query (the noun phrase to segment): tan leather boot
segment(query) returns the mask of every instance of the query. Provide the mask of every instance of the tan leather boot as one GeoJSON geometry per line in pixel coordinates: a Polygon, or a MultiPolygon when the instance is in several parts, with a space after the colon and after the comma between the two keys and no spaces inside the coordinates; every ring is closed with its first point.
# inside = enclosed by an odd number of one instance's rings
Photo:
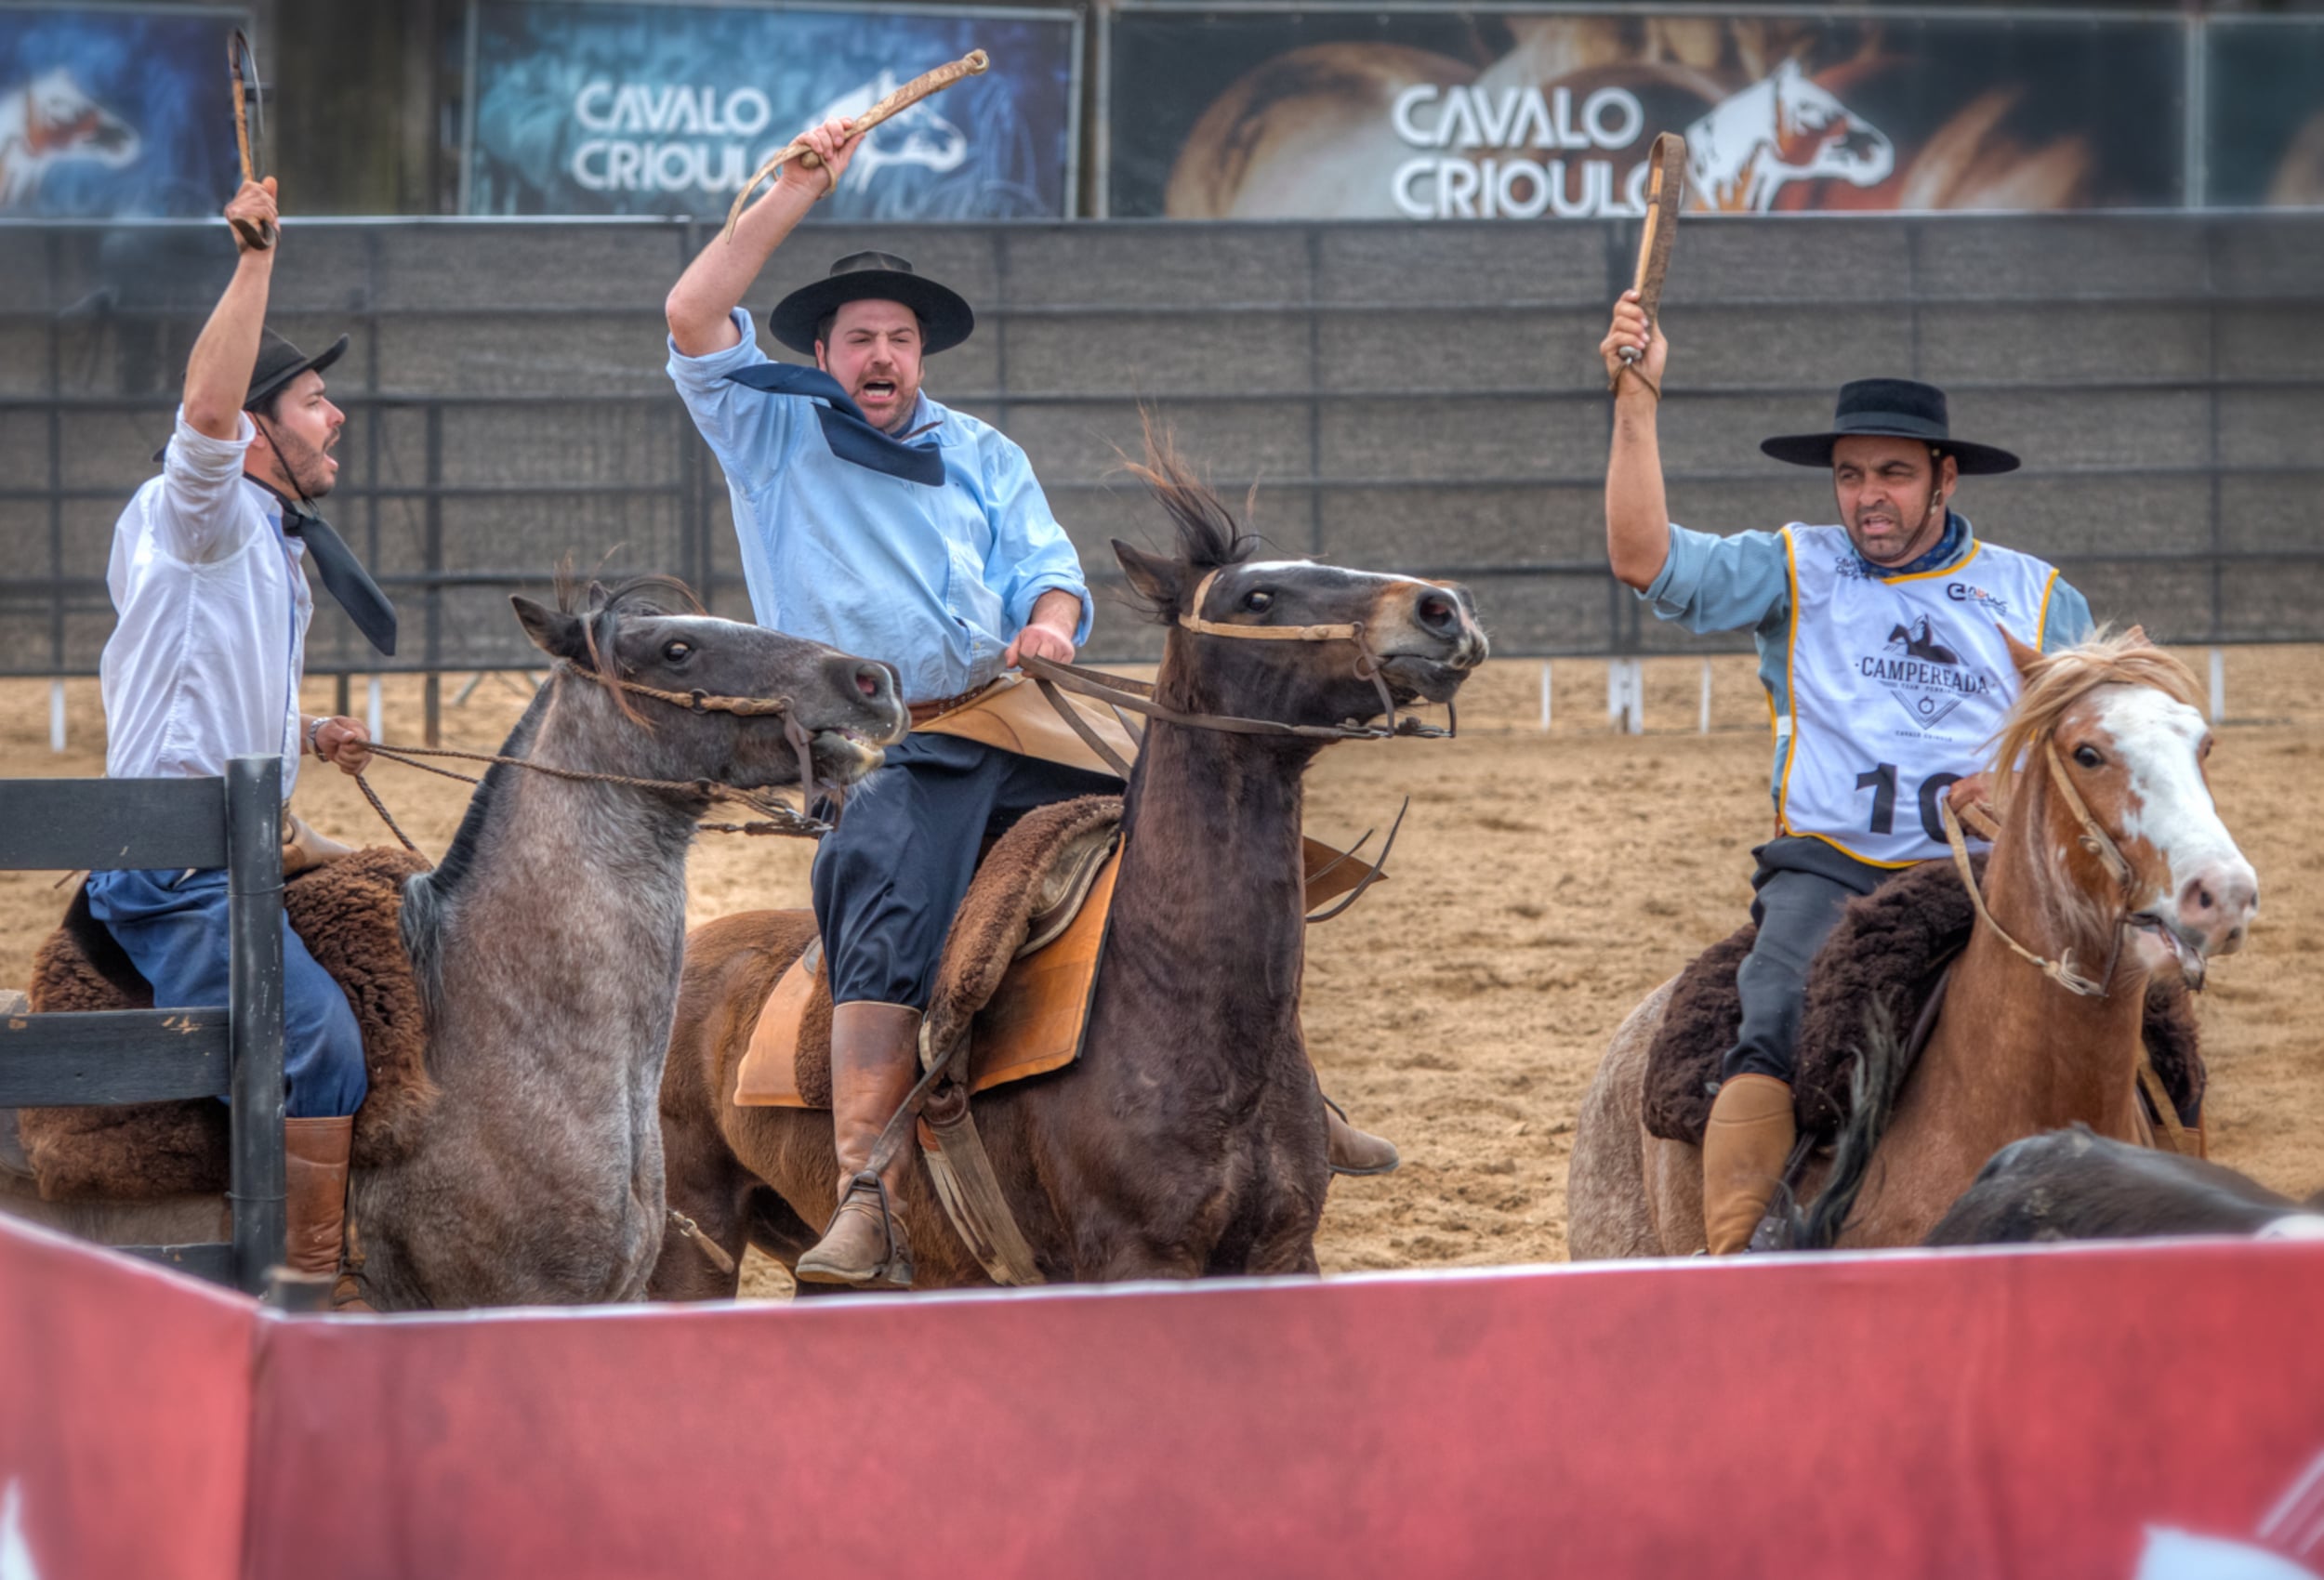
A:
{"type": "Polygon", "coordinates": [[[287,878],[298,876],[328,862],[351,853],[353,849],[321,835],[284,806],[282,821],[283,845],[283,876],[287,878]]]}
{"type": "Polygon", "coordinates": [[[913,1274],[903,1220],[889,1210],[888,1196],[909,1165],[913,1148],[901,1148],[881,1182],[867,1174],[869,1162],[879,1134],[903,1103],[917,1080],[920,1011],[900,1005],[860,1001],[835,1006],[832,1025],[832,1079],[835,1147],[840,1167],[839,1205],[820,1241],[800,1257],[793,1271],[799,1280],[812,1283],[908,1287],[913,1274]]]}
{"type": "MultiPolygon", "coordinates": [[[[317,1118],[288,1118],[284,1120],[286,1237],[284,1264],[291,1272],[316,1278],[337,1278],[340,1271],[345,1237],[345,1211],[353,1117],[350,1116],[317,1118]]],[[[334,1310],[371,1310],[345,1280],[340,1278],[332,1304],[334,1310]]]]}
{"type": "Polygon", "coordinates": [[[1796,1136],[1791,1087],[1785,1082],[1762,1074],[1743,1074],[1727,1079],[1719,1089],[1707,1126],[1702,1149],[1704,1224],[1710,1255],[1729,1255],[1745,1249],[1777,1190],[1796,1136]]]}
{"type": "Polygon", "coordinates": [[[1328,1161],[1333,1173],[1351,1176],[1375,1176],[1393,1171],[1400,1164],[1400,1155],[1395,1146],[1385,1139],[1362,1130],[1349,1123],[1341,1107],[1327,1096],[1324,1099],[1327,1107],[1328,1161]]]}

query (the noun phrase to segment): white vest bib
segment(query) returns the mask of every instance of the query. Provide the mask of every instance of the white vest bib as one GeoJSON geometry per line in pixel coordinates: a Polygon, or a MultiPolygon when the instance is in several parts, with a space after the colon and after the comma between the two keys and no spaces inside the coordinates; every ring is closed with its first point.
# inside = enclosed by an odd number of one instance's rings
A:
{"type": "Polygon", "coordinates": [[[1979,542],[1966,559],[1947,569],[1883,580],[1868,573],[1842,527],[1792,525],[1785,529],[1791,605],[1788,665],[1792,718],[1777,720],[1777,734],[1788,735],[1777,804],[1782,832],[1820,837],[1862,861],[1899,866],[1948,854],[1936,804],[1948,784],[1980,770],[2019,690],[2019,679],[1999,628],[2038,648],[2056,570],[2035,558],[1979,542]]]}

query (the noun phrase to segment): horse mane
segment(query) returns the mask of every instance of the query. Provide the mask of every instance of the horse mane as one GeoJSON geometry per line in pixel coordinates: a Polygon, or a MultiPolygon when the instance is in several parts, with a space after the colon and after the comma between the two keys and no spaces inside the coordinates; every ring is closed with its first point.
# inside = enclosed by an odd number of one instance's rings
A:
{"type": "MultiPolygon", "coordinates": [[[[1250,560],[1264,545],[1263,538],[1245,531],[1218,494],[1177,449],[1173,436],[1166,429],[1157,431],[1149,415],[1142,412],[1145,457],[1142,462],[1123,456],[1123,467],[1142,481],[1169,517],[1176,535],[1176,557],[1184,567],[1205,573],[1250,560]]],[[[1174,599],[1164,605],[1133,594],[1135,602],[1151,618],[1166,624],[1174,621],[1179,612],[1174,599]]],[[[1245,515],[1249,515],[1256,505],[1255,482],[1245,499],[1245,515]]]]}
{"type": "Polygon", "coordinates": [[[2026,670],[2024,691],[1997,737],[1993,763],[1993,801],[1997,809],[2004,809],[2022,771],[2034,765],[2029,754],[2053,734],[2067,711],[2100,685],[2121,684],[2153,689],[2199,710],[2203,699],[2197,678],[2181,660],[2149,642],[2139,629],[2113,635],[2102,628],[2081,644],[2039,657],[2026,670]]]}

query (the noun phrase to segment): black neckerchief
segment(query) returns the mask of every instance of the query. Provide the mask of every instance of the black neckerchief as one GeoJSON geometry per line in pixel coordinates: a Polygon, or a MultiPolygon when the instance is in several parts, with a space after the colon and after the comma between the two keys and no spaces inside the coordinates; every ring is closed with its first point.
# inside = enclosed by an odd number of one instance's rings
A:
{"type": "Polygon", "coordinates": [[[802,396],[819,403],[813,407],[834,456],[880,473],[929,486],[941,486],[945,479],[941,451],[932,443],[907,443],[874,425],[832,376],[821,369],[767,361],[725,375],[730,382],[773,393],[802,396]]]}
{"type": "Polygon", "coordinates": [[[396,610],[346,542],[301,493],[296,499],[263,479],[245,470],[244,476],[281,502],[284,535],[299,537],[306,546],[322,584],[375,648],[385,655],[394,655],[399,620],[396,610]]]}

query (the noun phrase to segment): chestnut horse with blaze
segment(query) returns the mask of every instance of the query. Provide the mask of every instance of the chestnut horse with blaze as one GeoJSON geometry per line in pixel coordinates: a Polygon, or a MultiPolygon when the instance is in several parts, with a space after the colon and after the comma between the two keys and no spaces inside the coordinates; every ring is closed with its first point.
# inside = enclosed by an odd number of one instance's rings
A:
{"type": "MultiPolygon", "coordinates": [[[[1130,586],[1167,630],[1151,719],[1128,788],[1108,939],[1079,1059],[1063,1071],[979,1094],[974,1110],[984,1149],[1044,1281],[1316,1271],[1314,1238],[1328,1182],[1326,1107],[1305,1048],[1299,1014],[1306,921],[1301,826],[1303,773],[1338,727],[1381,716],[1383,700],[1448,702],[1487,652],[1468,592],[1456,586],[1299,561],[1263,561],[1218,498],[1164,447],[1149,447],[1149,465],[1134,467],[1175,521],[1177,554],[1166,557],[1114,544],[1130,586]],[[1317,734],[1229,732],[1193,716],[1314,728],[1317,734]]],[[[830,1113],[733,1102],[738,1068],[772,985],[814,933],[800,913],[760,912],[724,918],[691,932],[662,1101],[670,1204],[733,1259],[752,1244],[788,1265],[813,1243],[839,1196],[830,1113]]],[[[991,1282],[946,1219],[925,1164],[914,1158],[895,1196],[922,1289],[991,1282]]],[[[674,1230],[650,1285],[655,1298],[712,1298],[735,1295],[738,1278],[674,1230]]]]}
{"type": "MultiPolygon", "coordinates": [[[[2136,1092],[2143,1007],[2151,973],[2176,970],[2199,986],[2208,959],[2240,948],[2258,902],[2257,879],[2216,812],[2204,767],[2212,745],[2187,668],[2135,632],[2045,655],[2009,640],[2025,688],[1996,745],[1996,795],[2002,817],[1986,872],[1979,921],[1954,969],[1938,1020],[1900,1096],[1838,1244],[1855,1247],[1919,1244],[2002,1146],[2075,1123],[2120,1141],[2150,1140],[2136,1092]]],[[[1582,1106],[1569,1177],[1569,1243],[1576,1258],[1690,1254],[1704,1247],[1700,1149],[1648,1135],[1641,1118],[1647,1054],[1671,988],[1665,982],[1618,1029],[1582,1106]]],[[[1799,1190],[1816,1190],[1824,1166],[1812,1164],[1799,1190]]]]}

